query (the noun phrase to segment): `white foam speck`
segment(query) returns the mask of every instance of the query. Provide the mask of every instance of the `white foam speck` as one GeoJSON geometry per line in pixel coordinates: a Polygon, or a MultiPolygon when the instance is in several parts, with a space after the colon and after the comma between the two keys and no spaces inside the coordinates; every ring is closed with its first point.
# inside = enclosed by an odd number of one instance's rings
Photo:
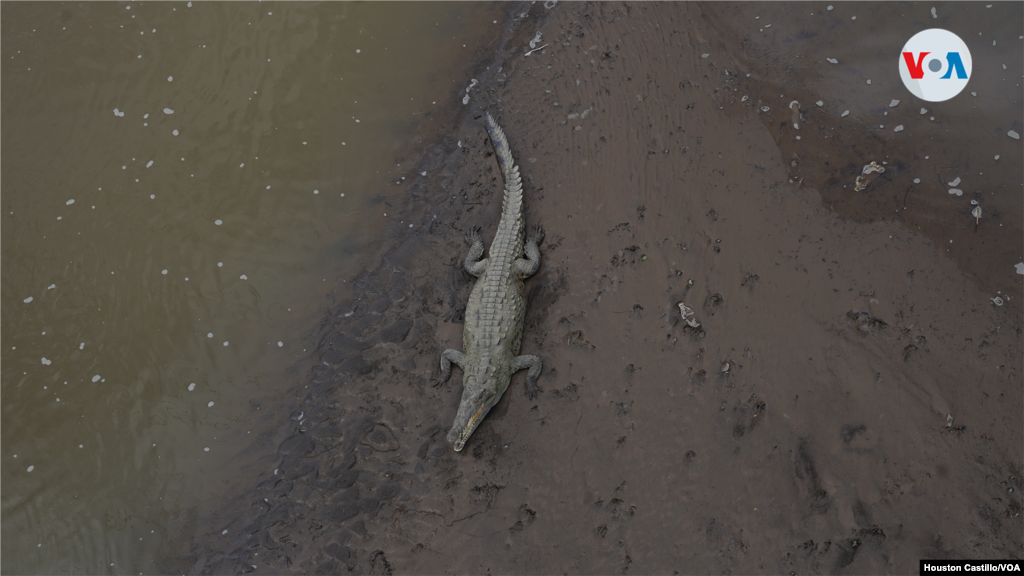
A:
{"type": "Polygon", "coordinates": [[[356,52],[357,54],[361,52],[361,50],[360,49],[356,49],[356,52]]]}
{"type": "Polygon", "coordinates": [[[224,341],[223,344],[223,346],[227,347],[229,345],[229,341],[224,341]]]}
{"type": "Polygon", "coordinates": [[[1010,137],[1014,139],[1020,139],[1020,135],[1016,132],[1012,130],[1011,130],[1006,134],[1010,137]]]}
{"type": "Polygon", "coordinates": [[[193,391],[195,387],[195,383],[190,383],[188,387],[188,391],[193,391]]]}
{"type": "Polygon", "coordinates": [[[830,4],[827,8],[828,12],[829,11],[833,10],[833,6],[831,5],[830,4]]]}
{"type": "Polygon", "coordinates": [[[124,112],[119,111],[118,107],[113,110],[114,115],[118,117],[120,117],[124,115],[124,112]]]}
{"type": "Polygon", "coordinates": [[[963,191],[959,189],[952,188],[947,192],[951,195],[961,196],[963,195],[963,191]]]}
{"type": "Polygon", "coordinates": [[[56,285],[54,284],[52,284],[47,287],[48,290],[56,288],[56,285]]]}
{"type": "Polygon", "coordinates": [[[205,447],[204,450],[205,452],[209,452],[210,451],[209,447],[205,447]]]}
{"type": "MultiPolygon", "coordinates": [[[[34,469],[34,465],[29,465],[27,469],[27,472],[32,472],[34,469]]],[[[41,546],[41,545],[42,544],[38,545],[41,546]]]]}
{"type": "Polygon", "coordinates": [[[838,64],[838,60],[834,58],[826,58],[827,61],[833,64],[838,64]]]}
{"type": "Polygon", "coordinates": [[[191,8],[192,7],[192,3],[190,0],[187,4],[187,7],[191,8]]]}
{"type": "Polygon", "coordinates": [[[173,80],[173,76],[168,76],[167,80],[168,82],[172,82],[173,80]]]}
{"type": "Polygon", "coordinates": [[[849,115],[850,111],[848,109],[841,114],[841,117],[845,117],[849,115]]]}
{"type": "Polygon", "coordinates": [[[223,267],[223,262],[218,262],[218,267],[223,267]]]}
{"type": "Polygon", "coordinates": [[[22,301],[25,303],[31,303],[33,300],[33,296],[32,298],[31,296],[26,298],[22,301]]]}
{"type": "Polygon", "coordinates": [[[75,200],[73,199],[71,199],[66,202],[66,205],[70,205],[74,204],[75,200]]]}
{"type": "Polygon", "coordinates": [[[179,135],[179,131],[176,129],[175,128],[172,132],[172,135],[176,136],[179,135]]]}
{"type": "Polygon", "coordinates": [[[271,187],[269,184],[267,187],[266,185],[266,189],[268,189],[268,191],[271,187]]]}
{"type": "Polygon", "coordinates": [[[957,178],[952,181],[947,184],[952,187],[958,186],[961,181],[961,178],[957,176],[957,178]]]}
{"type": "Polygon", "coordinates": [[[278,341],[278,343],[277,343],[279,347],[283,347],[283,343],[282,341],[278,341]]]}
{"type": "Polygon", "coordinates": [[[240,163],[239,167],[242,168],[243,168],[245,164],[244,163],[240,163]]]}
{"type": "Polygon", "coordinates": [[[213,338],[214,334],[211,332],[210,331],[207,335],[208,338],[213,338]]]}
{"type": "Polygon", "coordinates": [[[212,407],[214,406],[214,402],[212,401],[211,401],[208,403],[208,407],[212,407]]]}
{"type": "Polygon", "coordinates": [[[152,167],[151,166],[155,163],[153,162],[155,161],[151,160],[147,163],[146,168],[152,167]]]}
{"type": "Polygon", "coordinates": [[[41,361],[43,365],[49,365],[53,362],[45,357],[42,357],[41,361]]]}
{"type": "Polygon", "coordinates": [[[345,195],[345,193],[341,193],[340,196],[340,197],[344,197],[345,195]]]}
{"type": "Polygon", "coordinates": [[[899,132],[903,130],[904,128],[904,126],[903,125],[899,125],[894,128],[894,132],[899,132]]]}
{"type": "Polygon", "coordinates": [[[305,141],[301,144],[305,145],[308,143],[305,141]]]}
{"type": "Polygon", "coordinates": [[[151,194],[150,197],[150,199],[155,199],[155,194],[151,194]]]}
{"type": "Polygon", "coordinates": [[[896,99],[894,99],[890,101],[889,107],[895,107],[899,104],[900,100],[896,99]]]}
{"type": "Polygon", "coordinates": [[[912,181],[916,184],[919,184],[920,182],[920,178],[916,178],[912,181]]]}
{"type": "Polygon", "coordinates": [[[243,274],[240,277],[240,279],[245,280],[247,280],[247,275],[243,274]]]}
{"type": "Polygon", "coordinates": [[[101,376],[99,375],[94,375],[92,378],[92,382],[94,383],[99,381],[101,378],[101,376]]]}
{"type": "Polygon", "coordinates": [[[1019,274],[1024,275],[1024,262],[1022,262],[1015,265],[1016,272],[1019,274]]]}
{"type": "Polygon", "coordinates": [[[218,226],[222,225],[222,223],[223,223],[221,219],[216,219],[214,223],[218,226]]]}
{"type": "Polygon", "coordinates": [[[994,160],[999,160],[1000,156],[1001,155],[995,155],[994,158],[994,160]]]}
{"type": "Polygon", "coordinates": [[[82,342],[79,347],[80,350],[84,349],[85,344],[86,343],[82,342]]]}
{"type": "Polygon", "coordinates": [[[168,271],[167,269],[163,269],[161,273],[161,274],[165,275],[169,272],[168,271]]]}

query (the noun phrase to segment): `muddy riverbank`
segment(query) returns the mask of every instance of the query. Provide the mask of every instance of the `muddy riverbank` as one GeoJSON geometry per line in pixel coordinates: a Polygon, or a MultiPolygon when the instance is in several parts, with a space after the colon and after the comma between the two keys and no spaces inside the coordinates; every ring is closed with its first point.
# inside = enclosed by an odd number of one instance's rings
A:
{"type": "MultiPolygon", "coordinates": [[[[559,4],[549,11],[539,3],[514,7],[493,64],[479,75],[463,123],[412,160],[405,202],[388,208],[399,221],[382,244],[379,261],[352,283],[352,294],[325,317],[317,351],[273,431],[264,432],[264,443],[279,449],[242,495],[228,499],[205,533],[176,551],[167,566],[196,573],[623,573],[908,573],[921,558],[1001,558],[1021,556],[1021,332],[1019,275],[997,283],[1016,297],[1000,308],[934,239],[900,221],[861,221],[831,209],[822,192],[793,176],[791,160],[753,107],[735,97],[740,80],[714,26],[724,7],[689,4],[559,4]],[[501,176],[480,116],[486,108],[503,126],[523,175],[528,223],[546,227],[541,270],[525,284],[530,300],[522,352],[544,359],[540,399],[528,400],[522,372],[459,454],[444,440],[461,394],[459,371],[446,385],[434,388],[440,351],[462,345],[462,315],[473,280],[462,268],[465,230],[480,225],[486,243],[492,239],[501,206],[501,176]],[[693,308],[702,328],[691,329],[679,317],[680,300],[693,308]],[[548,49],[523,55],[538,30],[548,49]]],[[[838,164],[864,163],[858,151],[838,164]]],[[[778,100],[778,94],[750,94],[758,101],[778,100]]],[[[856,203],[850,190],[831,192],[856,203]]]]}

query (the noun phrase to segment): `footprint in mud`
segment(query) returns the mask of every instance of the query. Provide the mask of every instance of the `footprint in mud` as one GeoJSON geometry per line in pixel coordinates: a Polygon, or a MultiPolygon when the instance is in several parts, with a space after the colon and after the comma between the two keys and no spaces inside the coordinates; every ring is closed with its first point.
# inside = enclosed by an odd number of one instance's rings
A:
{"type": "Polygon", "coordinates": [[[521,504],[517,510],[517,520],[509,529],[510,534],[522,531],[527,526],[533,523],[536,517],[536,511],[530,508],[528,504],[521,504]]]}
{"type": "Polygon", "coordinates": [[[766,410],[766,404],[758,399],[757,394],[752,394],[746,403],[741,403],[734,408],[734,415],[736,419],[736,423],[733,430],[733,435],[734,439],[738,440],[753,430],[760,422],[763,418],[766,410]]]}
{"type": "Polygon", "coordinates": [[[397,451],[400,447],[400,443],[391,429],[381,424],[377,424],[371,432],[366,437],[362,443],[368,446],[378,452],[392,452],[397,451]]]}

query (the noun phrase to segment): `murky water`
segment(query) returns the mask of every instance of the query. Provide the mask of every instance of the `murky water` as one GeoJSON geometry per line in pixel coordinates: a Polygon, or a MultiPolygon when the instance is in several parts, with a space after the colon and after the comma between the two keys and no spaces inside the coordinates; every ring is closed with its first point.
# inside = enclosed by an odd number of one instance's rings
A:
{"type": "Polygon", "coordinates": [[[250,484],[238,472],[254,460],[252,426],[288,389],[286,367],[308,356],[308,335],[340,279],[350,276],[385,220],[387,195],[402,192],[390,173],[412,138],[446,119],[436,111],[462,96],[469,69],[505,15],[497,7],[472,4],[173,3],[4,4],[2,8],[2,294],[2,453],[3,573],[146,572],[153,556],[234,483],[250,484]]]}

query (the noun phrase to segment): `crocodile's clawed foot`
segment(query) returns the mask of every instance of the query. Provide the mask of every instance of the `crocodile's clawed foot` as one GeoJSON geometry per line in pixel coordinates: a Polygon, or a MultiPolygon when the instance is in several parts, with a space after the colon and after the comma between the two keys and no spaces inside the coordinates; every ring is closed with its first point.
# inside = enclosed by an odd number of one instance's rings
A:
{"type": "Polygon", "coordinates": [[[545,234],[543,227],[539,224],[535,224],[531,229],[527,239],[527,241],[538,245],[543,241],[545,234]]]}
{"type": "Polygon", "coordinates": [[[527,391],[527,395],[530,400],[535,400],[538,398],[539,394],[542,390],[535,383],[531,385],[528,382],[527,391]]]}
{"type": "Polygon", "coordinates": [[[478,226],[473,226],[466,232],[465,238],[468,244],[472,245],[478,242],[482,243],[482,239],[480,235],[481,228],[478,226]]]}

